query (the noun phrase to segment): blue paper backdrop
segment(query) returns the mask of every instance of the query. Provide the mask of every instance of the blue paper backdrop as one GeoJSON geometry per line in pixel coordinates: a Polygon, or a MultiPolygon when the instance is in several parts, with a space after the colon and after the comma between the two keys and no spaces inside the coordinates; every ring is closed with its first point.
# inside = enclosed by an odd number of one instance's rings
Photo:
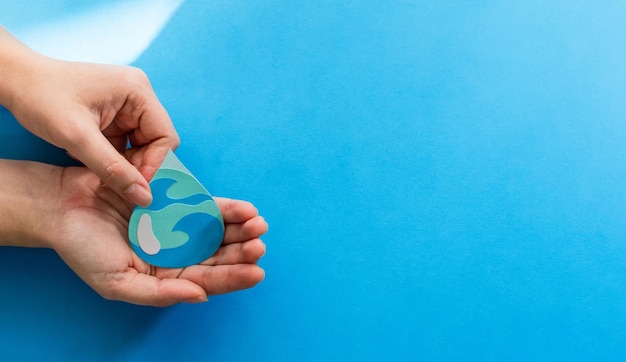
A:
{"type": "MultiPolygon", "coordinates": [[[[214,194],[252,200],[269,222],[268,251],[262,262],[267,279],[255,289],[212,298],[208,304],[157,309],[104,301],[80,281],[50,250],[0,249],[0,355],[27,360],[315,361],[514,360],[619,360],[626,351],[626,5],[618,1],[418,1],[334,0],[184,1],[156,39],[134,64],[147,71],[157,92],[172,117],[183,141],[177,154],[214,194]]],[[[0,2],[0,19],[10,30],[82,11],[86,2],[60,0],[49,2],[0,2]]],[[[62,152],[52,155],[16,126],[7,112],[0,114],[1,156],[67,162],[62,152]]]]}

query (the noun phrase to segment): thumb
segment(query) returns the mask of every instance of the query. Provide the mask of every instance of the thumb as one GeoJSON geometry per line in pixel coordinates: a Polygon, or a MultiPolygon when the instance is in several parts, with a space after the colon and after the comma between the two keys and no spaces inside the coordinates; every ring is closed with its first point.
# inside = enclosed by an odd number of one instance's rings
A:
{"type": "Polygon", "coordinates": [[[122,282],[115,286],[114,290],[109,290],[104,294],[110,299],[114,299],[140,305],[144,305],[164,307],[183,302],[192,303],[206,302],[208,299],[204,290],[199,286],[185,279],[159,279],[153,276],[142,274],[136,274],[133,278],[129,278],[127,282],[122,282]]]}
{"type": "Polygon", "coordinates": [[[67,148],[67,151],[74,156],[91,170],[98,175],[103,182],[121,196],[129,201],[141,206],[148,206],[152,201],[152,197],[148,183],[141,173],[121,154],[112,145],[99,131],[90,137],[85,137],[84,141],[67,148]]]}

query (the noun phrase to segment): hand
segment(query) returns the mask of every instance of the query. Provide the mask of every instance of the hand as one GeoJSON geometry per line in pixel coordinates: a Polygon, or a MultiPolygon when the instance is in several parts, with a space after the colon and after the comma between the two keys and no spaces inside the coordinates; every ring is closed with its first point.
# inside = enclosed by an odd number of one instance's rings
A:
{"type": "Polygon", "coordinates": [[[157,98],[146,75],[139,69],[131,67],[68,62],[41,57],[22,78],[22,83],[14,95],[10,110],[24,127],[41,138],[59,147],[66,149],[68,153],[83,163],[99,176],[108,186],[131,202],[144,206],[148,205],[152,199],[147,181],[152,178],[169,149],[175,149],[179,143],[179,138],[166,111],[157,98]],[[123,155],[129,141],[131,147],[130,162],[123,155]]]}
{"type": "Polygon", "coordinates": [[[24,127],[41,138],[65,150],[92,170],[111,188],[129,201],[144,206],[148,205],[152,200],[148,183],[160,165],[169,149],[175,149],[179,144],[179,138],[166,111],[157,98],[145,73],[134,67],[105,65],[56,60],[39,55],[26,47],[0,26],[0,103],[7,107],[24,127]],[[131,152],[125,151],[129,142],[131,146],[131,152]],[[121,153],[129,155],[130,163],[121,153]]]}
{"type": "Polygon", "coordinates": [[[60,256],[84,281],[105,298],[124,301],[141,305],[166,306],[181,302],[193,303],[206,301],[208,296],[249,288],[260,282],[264,277],[264,271],[256,264],[265,252],[265,246],[259,237],[267,231],[267,224],[252,204],[244,201],[219,198],[215,199],[223,215],[225,224],[225,235],[222,245],[215,255],[200,264],[180,269],[165,269],[151,266],[139,259],[130,247],[127,238],[128,222],[133,206],[122,199],[108,187],[102,184],[96,175],[85,168],[65,168],[61,176],[58,208],[51,225],[56,225],[50,232],[48,244],[52,246],[60,256]]]}

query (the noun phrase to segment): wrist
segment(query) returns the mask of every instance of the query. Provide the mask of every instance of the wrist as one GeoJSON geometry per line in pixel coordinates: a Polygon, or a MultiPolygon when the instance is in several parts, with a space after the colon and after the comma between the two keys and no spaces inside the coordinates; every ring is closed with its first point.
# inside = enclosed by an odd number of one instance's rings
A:
{"type": "Polygon", "coordinates": [[[44,57],[30,49],[14,37],[0,26],[0,103],[12,112],[15,104],[18,100],[20,95],[27,86],[33,74],[39,67],[38,62],[44,57]]]}
{"type": "Polygon", "coordinates": [[[3,186],[0,190],[0,245],[52,248],[52,237],[58,215],[59,203],[58,198],[62,168],[35,162],[23,161],[0,160],[0,182],[3,186]]]}

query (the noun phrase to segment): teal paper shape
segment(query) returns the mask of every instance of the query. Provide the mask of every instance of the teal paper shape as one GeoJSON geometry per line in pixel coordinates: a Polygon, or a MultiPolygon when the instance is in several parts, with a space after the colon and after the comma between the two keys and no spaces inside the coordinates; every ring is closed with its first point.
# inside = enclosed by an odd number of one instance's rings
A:
{"type": "Polygon", "coordinates": [[[128,235],[131,246],[137,255],[150,264],[161,267],[172,268],[179,268],[197,264],[207,259],[215,253],[221,244],[224,234],[224,222],[220,211],[210,194],[182,163],[170,150],[150,183],[154,202],[146,208],[137,206],[132,213],[129,223],[128,235]]]}

